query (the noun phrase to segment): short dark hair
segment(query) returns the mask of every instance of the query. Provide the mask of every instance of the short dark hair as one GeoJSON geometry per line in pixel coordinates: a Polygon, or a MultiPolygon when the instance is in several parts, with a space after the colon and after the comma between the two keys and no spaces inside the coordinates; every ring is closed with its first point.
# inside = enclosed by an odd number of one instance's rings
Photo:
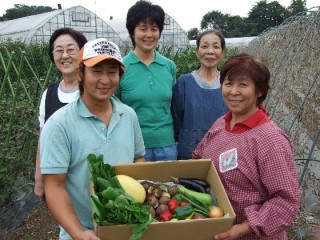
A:
{"type": "Polygon", "coordinates": [[[256,58],[252,56],[245,53],[241,53],[234,56],[227,61],[224,65],[220,73],[220,81],[223,88],[223,83],[227,78],[230,82],[241,76],[250,77],[254,83],[256,88],[256,92],[260,92],[262,94],[257,100],[257,106],[263,103],[265,99],[270,88],[269,83],[270,77],[270,73],[267,67],[263,62],[256,58]]]}
{"type": "Polygon", "coordinates": [[[149,20],[157,25],[160,31],[160,35],[161,35],[164,25],[165,13],[163,9],[158,5],[155,5],[147,1],[140,0],[135,3],[132,7],[130,7],[127,13],[126,23],[126,27],[129,33],[133,46],[135,47],[134,35],[134,31],[137,25],[141,22],[145,22],[149,20]]]}
{"type": "Polygon", "coordinates": [[[223,35],[219,30],[211,29],[212,30],[207,30],[202,32],[197,36],[196,43],[196,49],[199,49],[200,45],[200,40],[201,42],[202,37],[208,34],[214,34],[218,36],[220,40],[222,49],[224,52],[226,47],[225,40],[225,39],[223,35]]]}
{"type": "Polygon", "coordinates": [[[67,28],[61,28],[54,31],[50,38],[49,43],[49,56],[53,64],[54,62],[53,53],[54,43],[57,38],[62,35],[69,35],[77,42],[79,49],[81,49],[87,41],[86,37],[80,32],[71,28],[65,27],[67,28]]]}

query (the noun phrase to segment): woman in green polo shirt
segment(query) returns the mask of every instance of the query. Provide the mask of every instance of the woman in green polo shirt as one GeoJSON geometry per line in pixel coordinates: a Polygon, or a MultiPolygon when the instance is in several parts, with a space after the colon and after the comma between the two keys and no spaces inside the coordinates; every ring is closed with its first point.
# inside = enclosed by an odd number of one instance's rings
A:
{"type": "Polygon", "coordinates": [[[164,23],[165,13],[161,7],[144,1],[139,1],[128,10],[126,22],[126,26],[130,35],[134,49],[124,57],[125,73],[120,82],[116,94],[120,97],[121,101],[134,109],[137,113],[144,140],[146,151],[145,159],[148,161],[169,160],[173,160],[177,159],[177,150],[174,138],[173,121],[170,110],[172,95],[172,90],[176,81],[176,67],[175,63],[157,52],[155,48],[160,38],[164,23]]]}

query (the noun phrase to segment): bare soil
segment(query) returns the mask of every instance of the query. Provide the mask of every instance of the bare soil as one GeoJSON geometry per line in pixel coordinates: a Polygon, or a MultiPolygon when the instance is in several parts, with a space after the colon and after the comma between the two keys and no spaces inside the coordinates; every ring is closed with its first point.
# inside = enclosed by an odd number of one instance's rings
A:
{"type": "Polygon", "coordinates": [[[12,230],[5,234],[4,240],[59,240],[59,229],[58,225],[53,218],[47,207],[45,203],[43,203],[38,207],[36,208],[24,222],[23,225],[18,228],[12,230]]]}

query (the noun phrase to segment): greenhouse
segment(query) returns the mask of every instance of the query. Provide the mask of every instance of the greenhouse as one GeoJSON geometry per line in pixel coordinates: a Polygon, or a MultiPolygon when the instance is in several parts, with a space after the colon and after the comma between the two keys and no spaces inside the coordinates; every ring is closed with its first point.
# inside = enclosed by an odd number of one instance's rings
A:
{"type": "Polygon", "coordinates": [[[43,42],[48,42],[51,35],[56,29],[64,27],[70,27],[81,32],[90,40],[101,37],[107,38],[109,40],[114,42],[121,47],[122,43],[118,34],[114,32],[112,28],[103,20],[89,10],[81,6],[76,6],[70,8],[57,10],[45,13],[12,20],[0,22],[0,42],[9,39],[15,41],[19,40],[29,44],[43,42]]]}
{"type": "MultiPolygon", "coordinates": [[[[29,44],[43,42],[48,42],[51,35],[56,29],[64,27],[70,27],[83,33],[90,40],[101,37],[107,38],[107,39],[116,43],[121,49],[123,53],[132,47],[131,41],[125,25],[125,19],[117,20],[110,20],[107,22],[102,19],[94,13],[87,9],[81,6],[76,6],[70,8],[57,10],[41,14],[29,16],[12,20],[0,22],[0,41],[4,41],[9,39],[15,41],[21,41],[29,44]]],[[[189,41],[186,33],[175,20],[166,13],[164,28],[158,45],[169,46],[175,51],[179,49],[185,49],[189,43],[189,41]]]]}
{"type": "MultiPolygon", "coordinates": [[[[165,47],[172,47],[174,52],[180,49],[185,49],[189,44],[189,40],[186,33],[176,21],[170,16],[166,12],[165,17],[164,28],[159,41],[159,45],[165,47]]],[[[131,48],[132,46],[131,40],[128,32],[126,28],[126,19],[125,18],[121,19],[111,19],[106,23],[113,28],[116,33],[118,33],[123,43],[127,48],[131,48]]]]}

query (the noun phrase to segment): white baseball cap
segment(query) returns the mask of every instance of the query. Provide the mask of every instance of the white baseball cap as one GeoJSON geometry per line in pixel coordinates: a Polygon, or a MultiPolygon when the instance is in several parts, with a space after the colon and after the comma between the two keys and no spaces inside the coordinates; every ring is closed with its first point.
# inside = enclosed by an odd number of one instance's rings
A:
{"type": "Polygon", "coordinates": [[[83,47],[80,52],[80,56],[79,63],[80,64],[83,62],[87,67],[91,67],[106,59],[113,59],[117,61],[124,67],[124,66],[120,51],[117,45],[114,43],[104,38],[100,38],[93,40],[86,43],[83,47]]]}

